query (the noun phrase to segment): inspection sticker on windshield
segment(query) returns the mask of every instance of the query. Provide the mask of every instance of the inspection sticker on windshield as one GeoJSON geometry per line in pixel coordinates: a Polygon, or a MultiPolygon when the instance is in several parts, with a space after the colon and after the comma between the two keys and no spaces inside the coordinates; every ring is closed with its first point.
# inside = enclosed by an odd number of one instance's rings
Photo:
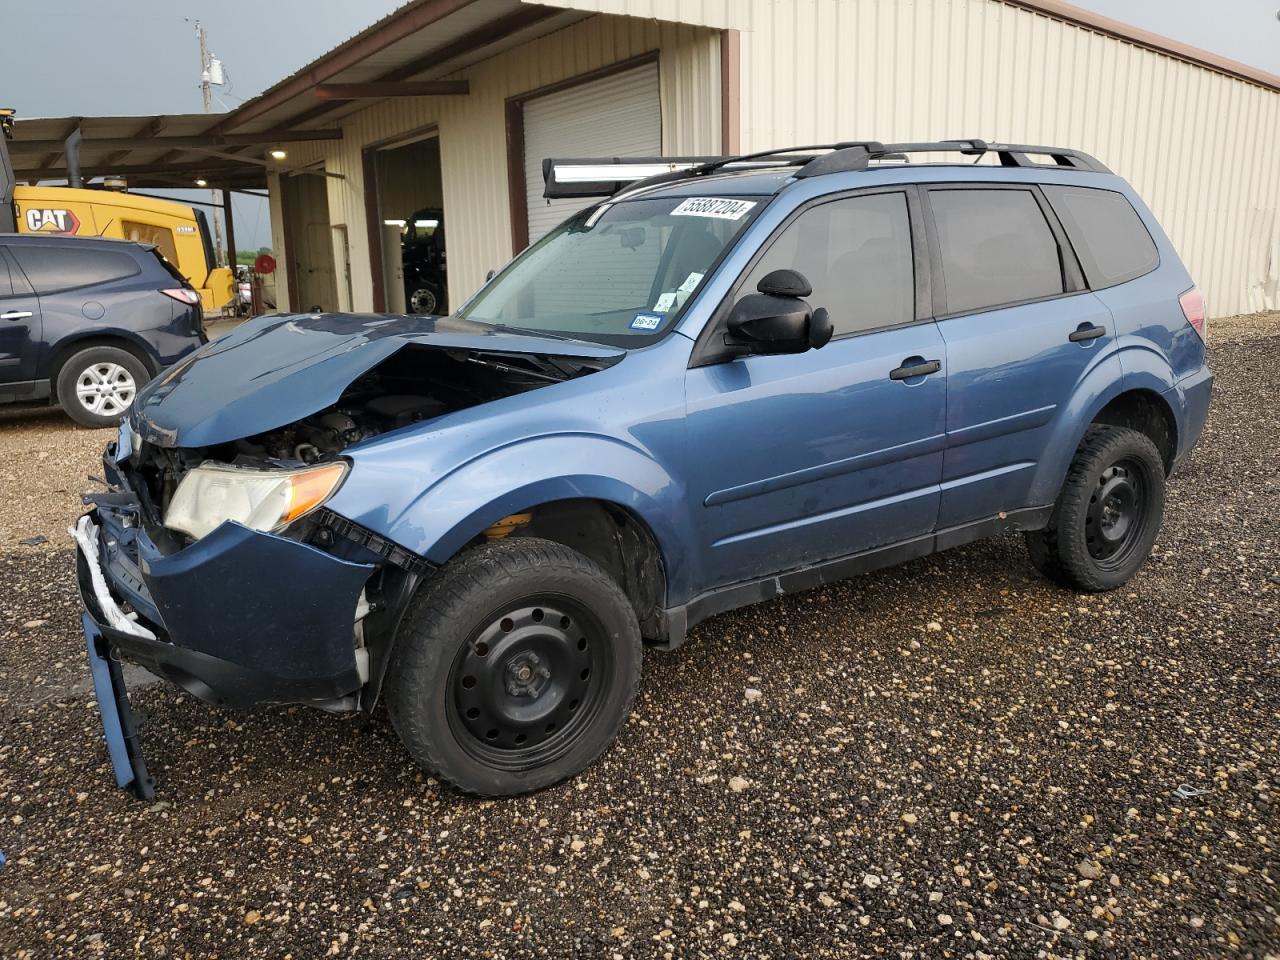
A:
{"type": "Polygon", "coordinates": [[[661,323],[663,318],[660,314],[652,313],[637,313],[630,324],[630,329],[641,330],[654,330],[658,328],[661,323]]]}
{"type": "Polygon", "coordinates": [[[704,274],[699,272],[691,272],[677,289],[677,293],[689,294],[696,288],[703,278],[704,274]]]}
{"type": "Polygon", "coordinates": [[[746,214],[756,205],[756,201],[720,198],[690,198],[683,201],[671,212],[673,216],[694,216],[732,220],[736,221],[746,214]]]}

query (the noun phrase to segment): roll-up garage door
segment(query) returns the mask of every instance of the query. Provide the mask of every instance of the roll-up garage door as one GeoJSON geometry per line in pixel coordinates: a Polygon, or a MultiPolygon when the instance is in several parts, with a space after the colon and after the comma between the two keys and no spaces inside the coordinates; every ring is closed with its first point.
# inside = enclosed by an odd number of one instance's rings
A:
{"type": "Polygon", "coordinates": [[[560,199],[549,201],[543,197],[542,159],[549,157],[661,156],[661,114],[657,63],[652,63],[528,100],[524,105],[524,139],[529,241],[534,242],[567,217],[592,201],[581,199],[560,199]]]}

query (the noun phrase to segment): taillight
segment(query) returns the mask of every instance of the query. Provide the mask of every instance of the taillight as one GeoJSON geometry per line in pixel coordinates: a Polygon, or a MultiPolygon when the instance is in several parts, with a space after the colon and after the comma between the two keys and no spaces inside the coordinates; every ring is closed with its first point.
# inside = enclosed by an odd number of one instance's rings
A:
{"type": "Polygon", "coordinates": [[[199,293],[191,289],[183,288],[171,288],[169,289],[163,289],[161,292],[173,299],[188,305],[194,305],[200,303],[200,297],[199,293]]]}
{"type": "Polygon", "coordinates": [[[1202,339],[1207,341],[1207,324],[1205,303],[1202,293],[1194,286],[1179,297],[1179,302],[1185,317],[1202,339]]]}

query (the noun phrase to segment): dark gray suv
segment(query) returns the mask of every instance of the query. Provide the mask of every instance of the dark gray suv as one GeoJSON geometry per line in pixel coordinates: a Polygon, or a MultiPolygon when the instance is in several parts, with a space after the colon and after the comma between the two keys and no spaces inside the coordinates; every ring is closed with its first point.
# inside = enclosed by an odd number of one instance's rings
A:
{"type": "Polygon", "coordinates": [[[92,427],[112,426],[130,406],[138,390],[156,373],[206,342],[199,294],[152,245],[109,239],[0,234],[0,402],[48,400],[59,404],[77,423],[92,427]]]}

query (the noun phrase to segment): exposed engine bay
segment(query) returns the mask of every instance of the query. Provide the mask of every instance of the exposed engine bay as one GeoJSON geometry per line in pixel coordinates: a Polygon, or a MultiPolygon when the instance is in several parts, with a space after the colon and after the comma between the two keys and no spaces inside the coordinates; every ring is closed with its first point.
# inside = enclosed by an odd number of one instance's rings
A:
{"type": "Polygon", "coordinates": [[[212,447],[193,449],[146,445],[134,465],[135,475],[151,501],[149,513],[157,520],[165,515],[179,482],[188,471],[206,462],[258,468],[306,466],[326,461],[358,442],[444,415],[596,372],[616,361],[536,354],[508,354],[407,345],[353,381],[332,405],[289,425],[212,447]]]}
{"type": "Polygon", "coordinates": [[[462,351],[407,347],[353,382],[334,406],[276,431],[234,442],[235,462],[243,458],[312,463],[366,439],[439,416],[554,383],[597,369],[577,360],[570,361],[524,355],[507,357],[462,351]]]}

